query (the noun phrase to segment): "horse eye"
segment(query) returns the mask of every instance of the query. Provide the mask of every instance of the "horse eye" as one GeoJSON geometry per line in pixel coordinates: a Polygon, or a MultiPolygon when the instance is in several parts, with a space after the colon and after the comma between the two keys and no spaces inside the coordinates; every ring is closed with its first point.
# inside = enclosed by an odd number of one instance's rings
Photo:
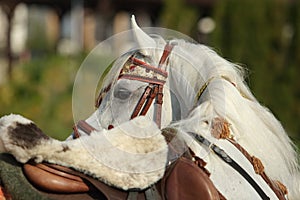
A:
{"type": "Polygon", "coordinates": [[[123,88],[121,88],[119,89],[114,91],[114,97],[118,98],[122,100],[124,100],[130,97],[131,93],[132,92],[128,90],[123,88]]]}

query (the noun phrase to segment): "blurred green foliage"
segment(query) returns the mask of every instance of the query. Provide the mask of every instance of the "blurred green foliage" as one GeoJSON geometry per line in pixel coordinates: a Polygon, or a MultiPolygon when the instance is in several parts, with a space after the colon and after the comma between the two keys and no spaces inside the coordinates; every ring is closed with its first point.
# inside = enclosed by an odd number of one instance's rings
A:
{"type": "Polygon", "coordinates": [[[160,18],[160,20],[163,26],[173,30],[181,31],[179,32],[189,35],[193,34],[196,30],[197,22],[199,15],[198,10],[196,7],[189,5],[186,4],[184,0],[166,0],[164,1],[163,2],[163,7],[162,12],[160,18]]]}
{"type": "Polygon", "coordinates": [[[33,59],[28,62],[22,63],[15,67],[13,73],[13,79],[5,84],[0,86],[0,115],[15,113],[20,114],[32,120],[47,134],[55,138],[63,140],[72,132],[73,120],[71,104],[72,106],[72,89],[76,71],[80,65],[81,59],[79,58],[76,59],[67,57],[60,56],[53,54],[55,55],[41,56],[33,59]]]}
{"type": "Polygon", "coordinates": [[[248,83],[254,94],[260,102],[270,108],[275,115],[283,124],[292,139],[299,144],[300,140],[300,80],[298,77],[300,73],[300,39],[300,5],[299,1],[282,1],[278,0],[272,1],[261,1],[245,0],[242,2],[234,0],[224,0],[219,2],[214,11],[214,18],[216,22],[216,30],[213,32],[210,45],[214,47],[221,55],[235,63],[240,63],[248,69],[249,74],[248,83]]]}

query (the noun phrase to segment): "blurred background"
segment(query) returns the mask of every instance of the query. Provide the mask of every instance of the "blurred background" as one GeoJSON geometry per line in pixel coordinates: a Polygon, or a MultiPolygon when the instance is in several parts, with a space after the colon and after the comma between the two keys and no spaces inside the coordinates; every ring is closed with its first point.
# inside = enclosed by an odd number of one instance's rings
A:
{"type": "Polygon", "coordinates": [[[223,57],[246,68],[248,74],[247,81],[254,94],[261,103],[269,108],[282,123],[294,142],[300,145],[300,1],[292,0],[245,0],[241,1],[237,0],[62,0],[0,0],[0,116],[11,113],[19,113],[33,120],[49,135],[58,139],[65,139],[72,131],[73,122],[72,111],[72,87],[77,70],[87,54],[100,42],[116,33],[130,29],[130,16],[134,13],[140,26],[152,26],[163,27],[179,31],[190,36],[199,42],[210,46],[223,57]]]}

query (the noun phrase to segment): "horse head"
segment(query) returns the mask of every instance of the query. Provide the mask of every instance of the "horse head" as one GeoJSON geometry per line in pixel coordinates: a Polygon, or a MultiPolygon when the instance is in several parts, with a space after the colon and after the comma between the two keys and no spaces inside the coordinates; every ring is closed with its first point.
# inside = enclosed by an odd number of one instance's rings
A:
{"type": "Polygon", "coordinates": [[[109,129],[130,120],[139,115],[145,116],[149,119],[155,121],[159,127],[166,127],[172,120],[171,94],[169,88],[168,69],[168,60],[172,50],[173,46],[160,39],[153,39],[142,31],[137,25],[134,19],[132,19],[133,32],[138,43],[138,47],[122,55],[114,61],[110,70],[106,75],[101,85],[102,86],[97,98],[96,103],[97,110],[90,118],[90,122],[97,118],[98,128],[109,129]]]}

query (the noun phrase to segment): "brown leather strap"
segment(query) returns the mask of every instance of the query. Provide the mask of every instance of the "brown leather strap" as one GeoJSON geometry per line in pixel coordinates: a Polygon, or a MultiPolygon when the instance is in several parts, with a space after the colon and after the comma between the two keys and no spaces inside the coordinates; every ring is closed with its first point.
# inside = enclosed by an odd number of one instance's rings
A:
{"type": "Polygon", "coordinates": [[[264,170],[264,168],[260,160],[258,165],[261,167],[257,167],[256,163],[258,162],[256,157],[252,156],[248,153],[246,149],[245,149],[238,143],[233,139],[231,138],[227,138],[227,140],[233,144],[249,161],[253,166],[257,174],[259,174],[269,186],[274,192],[278,198],[280,200],[286,200],[286,198],[284,196],[284,191],[281,191],[277,184],[268,177],[264,170]]]}
{"type": "MultiPolygon", "coordinates": [[[[242,147],[238,142],[231,137],[230,132],[229,126],[230,126],[226,119],[218,117],[217,117],[213,119],[212,128],[211,132],[212,136],[218,139],[226,139],[238,149],[252,165],[256,174],[259,174],[274,192],[276,195],[280,200],[284,200],[284,194],[286,194],[286,189],[284,185],[282,189],[282,184],[277,185],[279,184],[278,183],[273,181],[268,177],[264,171],[264,167],[260,159],[250,155],[247,151],[247,150],[242,147]]],[[[228,81],[225,77],[221,77],[228,81]]]]}
{"type": "Polygon", "coordinates": [[[77,124],[73,126],[74,133],[73,134],[74,139],[78,138],[82,135],[80,134],[78,129],[80,129],[86,133],[86,134],[90,135],[91,132],[97,130],[85,121],[84,120],[80,120],[77,124]]]}
{"type": "Polygon", "coordinates": [[[153,87],[147,86],[144,92],[135,108],[131,116],[131,119],[136,118],[134,117],[138,116],[139,113],[147,98],[150,95],[152,88],[153,87]]]}
{"type": "Polygon", "coordinates": [[[162,112],[163,96],[163,85],[159,85],[158,88],[158,92],[156,100],[156,114],[155,119],[156,123],[160,129],[161,127],[161,118],[162,112]]]}
{"type": "Polygon", "coordinates": [[[79,138],[80,136],[80,134],[76,125],[74,125],[73,128],[73,136],[72,134],[73,139],[79,138]]]}
{"type": "Polygon", "coordinates": [[[95,107],[98,108],[99,108],[99,107],[102,102],[102,101],[106,94],[111,88],[111,84],[112,86],[111,82],[109,85],[100,91],[98,96],[95,102],[95,107]]]}
{"type": "Polygon", "coordinates": [[[143,108],[143,110],[142,110],[140,115],[145,116],[148,111],[152,103],[158,92],[158,86],[156,85],[154,85],[148,98],[146,103],[143,108]]]}
{"type": "Polygon", "coordinates": [[[131,120],[132,119],[139,115],[146,115],[155,97],[156,97],[156,106],[157,106],[155,114],[155,121],[159,128],[161,127],[161,115],[163,99],[163,85],[151,84],[148,85],[150,86],[147,86],[143,94],[137,104],[131,116],[131,120]]]}
{"type": "Polygon", "coordinates": [[[165,82],[164,80],[161,80],[154,78],[145,77],[133,75],[126,74],[122,74],[124,75],[120,76],[120,78],[132,80],[135,80],[144,82],[152,84],[153,82],[153,84],[157,84],[161,85],[166,83],[165,82]]]}
{"type": "Polygon", "coordinates": [[[80,120],[77,125],[78,129],[79,128],[89,135],[92,131],[96,131],[97,130],[85,121],[84,120],[80,120]]]}
{"type": "Polygon", "coordinates": [[[164,51],[159,62],[159,64],[158,68],[162,68],[162,67],[166,62],[169,57],[170,54],[175,45],[176,44],[167,43],[164,48],[164,51]]]}
{"type": "Polygon", "coordinates": [[[143,66],[146,70],[150,70],[155,72],[165,77],[169,76],[168,75],[168,73],[164,70],[161,69],[148,64],[149,63],[146,63],[136,58],[132,57],[130,57],[130,60],[135,64],[143,66]]]}

